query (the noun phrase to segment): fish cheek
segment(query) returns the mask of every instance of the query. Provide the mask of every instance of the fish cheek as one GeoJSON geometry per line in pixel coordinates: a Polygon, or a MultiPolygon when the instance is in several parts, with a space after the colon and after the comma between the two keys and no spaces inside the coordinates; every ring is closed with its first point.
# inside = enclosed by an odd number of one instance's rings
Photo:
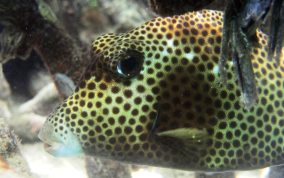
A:
{"type": "Polygon", "coordinates": [[[69,124],[71,131],[77,135],[86,153],[101,153],[101,155],[107,144],[107,136],[111,136],[113,134],[114,116],[115,116],[113,112],[117,112],[118,108],[113,102],[115,95],[111,92],[117,93],[117,94],[121,92],[119,87],[108,78],[102,78],[99,80],[94,77],[86,81],[80,83],[80,87],[75,94],[69,98],[67,112],[68,110],[69,124]]]}
{"type": "MultiPolygon", "coordinates": [[[[81,82],[75,94],[69,99],[68,104],[69,115],[70,119],[69,124],[71,129],[79,138],[86,153],[95,153],[98,155],[107,155],[107,153],[113,157],[125,156],[127,154],[131,155],[134,148],[137,149],[139,143],[146,142],[147,138],[148,130],[152,125],[149,116],[152,118],[157,114],[153,111],[155,99],[155,94],[153,94],[153,89],[155,93],[157,88],[154,89],[151,87],[147,88],[147,78],[145,78],[143,72],[141,72],[132,78],[124,80],[118,79],[114,79],[106,71],[102,71],[99,77],[91,77],[87,80],[81,82]]],[[[148,81],[151,85],[153,84],[153,81],[148,81]]]]}

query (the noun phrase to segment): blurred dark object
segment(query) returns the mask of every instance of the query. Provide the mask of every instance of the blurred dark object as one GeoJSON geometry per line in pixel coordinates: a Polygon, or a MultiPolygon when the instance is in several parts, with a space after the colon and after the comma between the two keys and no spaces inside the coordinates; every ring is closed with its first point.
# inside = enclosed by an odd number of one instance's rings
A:
{"type": "MultiPolygon", "coordinates": [[[[272,14],[276,11],[278,15],[274,16],[272,15],[269,39],[269,45],[270,49],[268,50],[270,54],[274,54],[275,48],[272,46],[277,46],[279,50],[276,50],[276,62],[279,63],[280,54],[281,52],[283,39],[279,37],[277,40],[273,37],[279,36],[278,32],[283,30],[284,20],[280,21],[279,13],[284,13],[284,7],[281,12],[281,4],[283,5],[284,0],[249,0],[245,1],[237,0],[229,0],[224,13],[224,22],[222,43],[221,52],[221,57],[219,63],[221,81],[226,84],[226,61],[232,57],[236,74],[242,94],[242,101],[246,109],[250,109],[257,101],[257,92],[252,65],[250,58],[251,50],[253,46],[257,45],[256,40],[256,30],[263,22],[267,17],[271,8],[273,9],[272,14]],[[273,23],[275,19],[278,19],[279,24],[273,23]]],[[[271,56],[268,56],[267,60],[271,60],[271,56]]]]}
{"type": "Polygon", "coordinates": [[[36,27],[41,24],[42,24],[42,16],[41,16],[39,11],[38,10],[38,6],[35,0],[25,0],[24,2],[21,0],[1,0],[0,5],[0,21],[5,24],[9,24],[19,28],[18,29],[24,32],[27,31],[36,31],[36,27]]]}
{"type": "Polygon", "coordinates": [[[270,32],[268,46],[269,44],[269,51],[268,58],[271,59],[272,59],[274,55],[274,51],[276,54],[275,59],[279,65],[280,61],[280,59],[282,47],[284,42],[284,35],[283,37],[284,31],[284,0],[273,0],[272,5],[271,23],[270,26],[270,32]]]}
{"type": "Polygon", "coordinates": [[[245,3],[237,0],[229,0],[224,13],[224,23],[222,39],[221,55],[219,63],[220,71],[221,81],[226,84],[227,77],[226,68],[226,64],[228,59],[232,58],[236,74],[242,94],[242,101],[246,109],[250,109],[257,100],[257,93],[253,70],[250,58],[251,49],[255,41],[255,31],[256,23],[259,23],[260,19],[255,16],[256,11],[260,12],[259,6],[251,7],[256,4],[247,3],[250,1],[247,1],[245,5],[245,3]]]}

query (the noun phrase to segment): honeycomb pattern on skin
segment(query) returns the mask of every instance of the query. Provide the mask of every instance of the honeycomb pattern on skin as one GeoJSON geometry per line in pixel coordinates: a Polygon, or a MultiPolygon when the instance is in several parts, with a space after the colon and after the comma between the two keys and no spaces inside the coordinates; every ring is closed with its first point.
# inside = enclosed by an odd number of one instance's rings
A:
{"type": "Polygon", "coordinates": [[[284,63],[283,49],[280,66],[276,64],[274,60],[267,59],[267,36],[257,31],[259,47],[253,49],[251,54],[254,71],[258,87],[259,99],[257,104],[249,111],[243,109],[240,102],[240,92],[234,74],[231,59],[228,65],[228,81],[226,86],[221,86],[219,82],[218,69],[222,29],[222,12],[205,10],[197,12],[193,12],[178,16],[154,19],[127,33],[118,35],[108,34],[101,36],[94,41],[93,46],[95,61],[89,68],[75,93],[66,100],[48,119],[56,128],[63,138],[66,126],[78,136],[86,153],[118,160],[135,163],[191,170],[220,171],[222,170],[251,169],[280,164],[284,162],[284,96],[284,63]],[[143,65],[141,70],[136,76],[126,79],[117,76],[116,66],[122,54],[127,54],[129,50],[135,51],[143,56],[143,65]],[[198,140],[191,139],[186,140],[170,137],[157,136],[158,133],[179,128],[186,128],[205,129],[207,134],[198,140]]]}

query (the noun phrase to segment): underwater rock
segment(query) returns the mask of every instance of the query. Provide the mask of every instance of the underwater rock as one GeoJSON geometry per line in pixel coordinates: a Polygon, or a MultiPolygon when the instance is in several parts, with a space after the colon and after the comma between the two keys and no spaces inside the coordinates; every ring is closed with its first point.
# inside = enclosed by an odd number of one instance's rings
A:
{"type": "Polygon", "coordinates": [[[109,18],[111,23],[116,24],[115,28],[112,27],[109,31],[120,33],[118,32],[124,32],[132,28],[134,28],[140,25],[144,22],[154,17],[154,14],[149,11],[146,5],[143,1],[127,0],[119,0],[121,1],[113,0],[107,0],[109,1],[102,0],[98,0],[98,5],[100,9],[101,10],[106,14],[107,14],[109,18]]]}
{"type": "MultiPolygon", "coordinates": [[[[57,20],[56,23],[57,24],[61,27],[73,38],[76,43],[81,44],[82,44],[82,40],[80,38],[80,32],[84,27],[85,26],[81,23],[81,19],[85,12],[85,11],[89,6],[90,1],[86,0],[58,0],[48,1],[44,2],[43,0],[38,0],[39,8],[41,11],[42,16],[43,16],[50,19],[55,19],[51,16],[55,16],[57,20]]],[[[54,20],[52,21],[55,22],[54,20]]]]}
{"type": "Polygon", "coordinates": [[[4,121],[4,119],[0,117],[0,155],[3,160],[8,164],[10,169],[11,169],[22,176],[24,178],[31,178],[32,176],[28,167],[27,163],[21,154],[18,147],[19,143],[18,139],[14,133],[12,132],[4,121]]]}
{"type": "MultiPolygon", "coordinates": [[[[39,61],[38,63],[38,59],[33,59],[34,61],[27,61],[34,66],[32,66],[29,67],[29,64],[27,64],[27,69],[28,73],[25,78],[27,78],[27,89],[29,93],[33,96],[37,95],[38,92],[45,87],[50,83],[54,82],[46,69],[43,65],[45,65],[39,61]],[[35,60],[37,62],[34,62],[35,60]]],[[[17,64],[13,64],[13,69],[14,67],[14,65],[18,65],[17,64]]]]}
{"type": "Polygon", "coordinates": [[[3,31],[0,34],[0,63],[4,63],[11,59],[18,57],[24,60],[28,58],[31,52],[31,45],[27,39],[27,38],[26,34],[17,29],[15,26],[11,25],[6,25],[8,26],[5,26],[3,31]]]}
{"type": "Polygon", "coordinates": [[[86,156],[86,167],[89,178],[95,178],[99,177],[100,178],[131,178],[131,176],[129,170],[129,165],[121,163],[116,162],[111,160],[101,159],[89,156],[86,156]]]}
{"type": "Polygon", "coordinates": [[[0,100],[0,117],[5,118],[6,119],[11,117],[11,113],[8,106],[7,102],[6,102],[2,100],[0,100]]]}
{"type": "MultiPolygon", "coordinates": [[[[55,86],[55,84],[50,82],[44,85],[47,85],[40,90],[39,90],[35,96],[26,102],[22,104],[18,107],[12,107],[13,112],[12,116],[9,117],[8,122],[11,127],[15,132],[20,137],[23,142],[33,142],[38,140],[37,134],[42,125],[46,118],[46,115],[53,110],[55,106],[59,103],[59,97],[58,92],[55,86]]],[[[36,82],[38,80],[34,78],[36,82]]]]}
{"type": "Polygon", "coordinates": [[[0,118],[1,119],[0,122],[1,126],[0,133],[0,153],[3,154],[9,154],[9,152],[12,152],[16,150],[17,148],[17,143],[18,141],[16,137],[4,123],[4,119],[2,118],[0,118]]]}
{"type": "MultiPolygon", "coordinates": [[[[27,161],[31,171],[36,177],[37,178],[88,178],[87,174],[86,173],[85,166],[84,157],[71,157],[57,158],[49,155],[44,152],[42,143],[36,143],[24,144],[20,147],[22,152],[23,156],[27,161]]],[[[100,178],[99,176],[96,178],[100,178]]]]}
{"type": "Polygon", "coordinates": [[[267,177],[268,178],[283,178],[284,172],[284,166],[282,165],[278,165],[280,166],[275,166],[270,168],[269,173],[267,177]]]}
{"type": "Polygon", "coordinates": [[[9,85],[6,80],[3,72],[3,67],[1,63],[0,66],[0,92],[1,90],[0,95],[0,99],[4,99],[4,100],[10,97],[11,93],[11,91],[9,85]]]}
{"type": "Polygon", "coordinates": [[[8,121],[8,122],[10,126],[17,135],[21,138],[23,144],[24,143],[38,141],[38,137],[37,136],[39,131],[47,117],[39,115],[32,112],[27,112],[29,113],[24,113],[16,115],[13,115],[8,121]]]}
{"type": "Polygon", "coordinates": [[[34,112],[39,114],[48,113],[53,108],[48,109],[52,102],[53,104],[51,105],[56,105],[59,100],[58,99],[59,96],[56,88],[54,84],[55,83],[49,83],[36,94],[33,98],[19,106],[19,107],[16,112],[18,114],[23,113],[34,112]]]}

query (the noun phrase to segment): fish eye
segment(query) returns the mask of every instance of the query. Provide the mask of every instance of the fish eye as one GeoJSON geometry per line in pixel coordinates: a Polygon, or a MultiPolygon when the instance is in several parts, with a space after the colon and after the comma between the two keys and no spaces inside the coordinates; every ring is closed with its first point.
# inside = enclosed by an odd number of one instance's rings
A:
{"type": "Polygon", "coordinates": [[[117,73],[121,76],[125,78],[130,78],[137,75],[140,71],[142,67],[143,61],[143,56],[142,56],[138,54],[133,55],[133,54],[121,60],[117,63],[117,73]]]}

